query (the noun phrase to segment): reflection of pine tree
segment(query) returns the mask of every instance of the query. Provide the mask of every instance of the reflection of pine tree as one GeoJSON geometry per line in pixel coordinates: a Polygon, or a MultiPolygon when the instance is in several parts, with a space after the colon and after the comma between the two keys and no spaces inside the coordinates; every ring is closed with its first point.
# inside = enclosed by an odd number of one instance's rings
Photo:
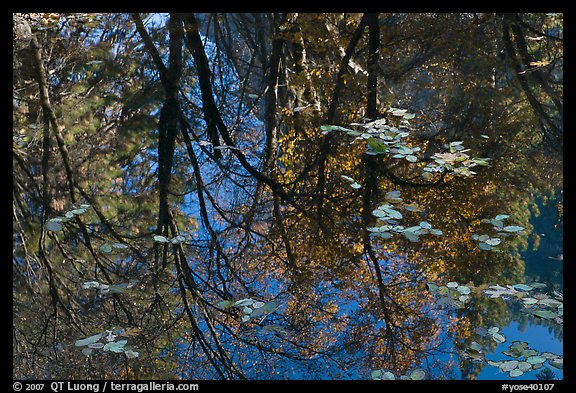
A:
{"type": "Polygon", "coordinates": [[[555,373],[548,368],[543,368],[540,372],[536,374],[536,378],[539,380],[552,380],[556,379],[556,377],[555,373]]]}

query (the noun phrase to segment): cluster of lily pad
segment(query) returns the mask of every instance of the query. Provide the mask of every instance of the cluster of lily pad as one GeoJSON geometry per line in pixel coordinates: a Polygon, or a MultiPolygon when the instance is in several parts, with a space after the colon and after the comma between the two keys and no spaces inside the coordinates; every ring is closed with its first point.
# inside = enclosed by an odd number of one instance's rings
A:
{"type": "Polygon", "coordinates": [[[140,330],[136,328],[120,329],[108,330],[82,339],[76,340],[75,345],[77,347],[84,347],[81,352],[86,356],[92,355],[95,351],[121,353],[125,354],[127,358],[135,358],[139,356],[139,352],[134,351],[131,349],[125,347],[129,340],[125,339],[118,339],[137,335],[140,330]]]}
{"type": "Polygon", "coordinates": [[[92,206],[88,204],[82,204],[77,208],[73,209],[67,212],[62,216],[56,217],[49,219],[46,223],[46,229],[49,231],[61,231],[63,228],[63,223],[73,220],[77,216],[79,216],[86,213],[87,209],[92,206]]]}
{"type": "Polygon", "coordinates": [[[183,242],[187,239],[182,235],[178,235],[170,239],[164,236],[160,235],[155,235],[153,238],[155,242],[161,243],[165,243],[178,244],[183,242]]]}
{"type": "Polygon", "coordinates": [[[512,298],[521,299],[523,307],[522,311],[529,314],[542,319],[553,320],[558,324],[563,324],[563,295],[557,291],[552,291],[551,295],[541,293],[529,294],[532,290],[546,287],[546,284],[534,282],[536,283],[508,285],[506,286],[495,285],[489,286],[483,293],[492,298],[501,298],[505,300],[512,298]]]}
{"type": "Polygon", "coordinates": [[[548,352],[543,352],[541,353],[529,347],[527,342],[519,341],[513,341],[508,350],[501,352],[504,354],[515,359],[512,360],[502,360],[498,361],[488,360],[487,365],[498,367],[503,372],[507,372],[510,377],[518,377],[527,372],[541,368],[547,360],[550,366],[560,369],[563,369],[563,358],[556,354],[548,352]]]}
{"type": "Polygon", "coordinates": [[[407,110],[395,108],[390,108],[388,111],[391,115],[400,118],[400,124],[397,126],[387,124],[387,120],[383,118],[363,123],[352,123],[350,124],[363,130],[355,130],[339,126],[331,125],[324,125],[320,127],[322,134],[327,134],[334,131],[341,131],[356,138],[350,143],[353,143],[358,140],[368,140],[368,146],[366,154],[371,155],[376,155],[391,154],[393,158],[400,159],[404,159],[410,162],[418,162],[418,157],[414,154],[422,149],[419,147],[412,147],[402,140],[410,135],[409,124],[407,120],[415,118],[415,115],[407,112],[407,110]]]}
{"type": "Polygon", "coordinates": [[[490,236],[486,234],[479,234],[475,233],[471,235],[472,239],[478,242],[478,246],[481,250],[492,251],[497,251],[496,245],[497,246],[502,243],[502,238],[524,231],[524,227],[516,225],[505,225],[503,221],[511,216],[507,214],[500,214],[490,219],[482,219],[481,222],[491,224],[493,228],[498,234],[494,236],[490,236]]]}
{"type": "Polygon", "coordinates": [[[277,307],[276,302],[263,302],[249,298],[245,298],[237,301],[222,301],[217,304],[218,308],[227,309],[233,307],[241,309],[243,314],[241,320],[244,324],[267,313],[271,313],[275,311],[277,307]]]}
{"type": "Polygon", "coordinates": [[[471,292],[471,288],[469,286],[461,284],[455,281],[451,281],[444,285],[439,285],[430,282],[426,284],[430,293],[439,295],[437,303],[440,306],[446,304],[450,304],[458,308],[463,308],[465,303],[469,301],[471,292]]]}
{"type": "Polygon", "coordinates": [[[433,163],[429,163],[424,167],[422,176],[429,179],[434,173],[443,172],[450,172],[456,175],[467,177],[471,177],[477,173],[469,169],[478,166],[488,166],[490,158],[484,158],[472,157],[465,153],[471,149],[465,149],[461,141],[454,141],[444,145],[449,151],[441,153],[435,153],[432,157],[433,163]]]}
{"type": "Polygon", "coordinates": [[[96,289],[100,295],[105,295],[109,293],[124,293],[127,289],[131,288],[136,284],[132,283],[109,284],[105,284],[95,281],[87,281],[82,284],[82,289],[96,289]]]}
{"type": "Polygon", "coordinates": [[[396,209],[403,208],[408,211],[418,211],[421,209],[415,204],[402,204],[403,201],[398,190],[394,190],[389,192],[385,195],[385,199],[391,203],[385,203],[381,205],[371,213],[380,220],[387,223],[381,226],[369,227],[367,229],[372,235],[387,239],[391,238],[394,233],[403,235],[407,239],[412,242],[419,242],[419,236],[425,234],[431,234],[439,236],[444,233],[439,229],[433,228],[428,221],[421,221],[418,225],[407,227],[400,225],[397,220],[403,219],[403,214],[396,209]]]}
{"type": "Polygon", "coordinates": [[[426,375],[425,371],[421,369],[416,369],[411,371],[404,375],[400,375],[397,379],[395,374],[388,370],[383,369],[374,370],[371,374],[371,378],[374,380],[397,380],[395,379],[404,380],[423,380],[426,375]]]}

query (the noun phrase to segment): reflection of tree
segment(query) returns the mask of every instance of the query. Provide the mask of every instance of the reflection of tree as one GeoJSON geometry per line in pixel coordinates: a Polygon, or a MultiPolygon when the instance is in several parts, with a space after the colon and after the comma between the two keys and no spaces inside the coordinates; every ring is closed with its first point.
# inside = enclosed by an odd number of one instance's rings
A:
{"type": "MultiPolygon", "coordinates": [[[[516,223],[527,228],[535,194],[550,193],[562,183],[557,157],[544,153],[545,143],[557,143],[561,121],[561,92],[549,80],[561,71],[561,60],[553,61],[550,74],[506,79],[502,75],[509,72],[495,47],[505,47],[512,59],[532,60],[544,51],[519,39],[554,23],[542,16],[358,14],[174,14],[156,19],[143,15],[73,15],[64,15],[60,26],[48,14],[26,48],[16,53],[14,81],[13,184],[14,375],[41,378],[286,378],[299,377],[366,378],[372,369],[387,368],[402,373],[425,361],[428,367],[453,336],[461,343],[469,339],[475,326],[507,320],[507,310],[480,299],[451,316],[436,308],[425,282],[455,280],[480,284],[521,281],[524,267],[516,248],[526,247],[526,235],[508,240],[501,254],[478,250],[470,234],[487,230],[480,219],[503,213],[512,214],[516,223]],[[320,134],[319,126],[386,117],[391,125],[399,121],[385,111],[392,104],[419,111],[408,143],[422,146],[421,162],[442,149],[442,144],[461,139],[477,156],[492,157],[491,165],[467,180],[444,174],[422,178],[420,165],[382,155],[366,155],[365,144],[340,133],[320,134]],[[417,244],[398,236],[385,240],[371,236],[367,228],[378,224],[371,212],[382,203],[386,192],[400,189],[404,202],[417,204],[418,210],[403,212],[406,225],[425,220],[444,232],[444,236],[423,236],[417,244]],[[136,360],[112,353],[83,357],[74,340],[118,327],[136,329],[128,342],[141,353],[136,360]],[[275,303],[278,308],[242,324],[239,307],[222,307],[219,302],[246,298],[275,303]],[[82,203],[92,205],[85,214],[70,216],[59,231],[46,230],[47,220],[64,215],[82,203]],[[122,293],[100,293],[81,284],[92,279],[107,284],[134,283],[122,293]],[[172,239],[184,234],[185,242],[154,242],[153,235],[172,239]],[[362,187],[353,190],[340,176],[352,176],[362,187]],[[530,104],[536,116],[519,115],[530,104]],[[107,251],[104,245],[115,243],[127,246],[107,251]]],[[[561,48],[551,42],[548,49],[560,60],[561,48]]]]}

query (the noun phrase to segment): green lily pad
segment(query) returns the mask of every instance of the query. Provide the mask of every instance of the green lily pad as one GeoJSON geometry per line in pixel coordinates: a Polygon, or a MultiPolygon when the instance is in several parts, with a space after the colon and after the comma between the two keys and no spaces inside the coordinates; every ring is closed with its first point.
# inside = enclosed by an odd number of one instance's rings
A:
{"type": "Polygon", "coordinates": [[[516,369],[519,363],[520,362],[516,360],[512,360],[510,361],[506,361],[502,362],[499,366],[499,369],[504,372],[510,372],[511,370],[516,369]]]}
{"type": "Polygon", "coordinates": [[[75,342],[75,346],[79,347],[80,346],[86,346],[90,344],[96,343],[98,341],[102,338],[104,334],[100,333],[83,339],[78,340],[75,342]]]}
{"type": "Polygon", "coordinates": [[[53,218],[52,220],[48,220],[46,223],[46,229],[50,231],[58,231],[62,230],[62,225],[60,222],[56,221],[55,222],[53,218]]]}
{"type": "Polygon", "coordinates": [[[507,226],[503,228],[504,231],[513,233],[515,232],[519,232],[524,230],[525,228],[521,226],[507,226]]]}
{"type": "Polygon", "coordinates": [[[420,380],[424,379],[425,375],[425,373],[424,371],[420,369],[415,369],[417,370],[413,370],[410,374],[410,379],[413,380],[420,380]]]}
{"type": "Polygon", "coordinates": [[[139,356],[139,352],[134,351],[130,350],[125,350],[124,352],[127,358],[130,359],[135,358],[139,356]]]}
{"type": "Polygon", "coordinates": [[[535,310],[537,311],[533,311],[532,314],[538,317],[546,319],[553,319],[559,316],[558,315],[558,314],[554,312],[547,310],[535,310]]]}
{"type": "Polygon", "coordinates": [[[540,363],[544,363],[547,359],[541,356],[533,355],[535,356],[531,356],[526,359],[526,362],[533,365],[536,364],[540,363]]]}
{"type": "Polygon", "coordinates": [[[127,340],[118,340],[120,341],[116,341],[108,342],[103,348],[104,351],[109,351],[119,353],[124,352],[124,347],[127,343],[127,340]]]}
{"type": "Polygon", "coordinates": [[[155,235],[153,238],[153,239],[155,242],[166,243],[170,241],[165,237],[160,235],[159,235],[155,235]]]}
{"type": "Polygon", "coordinates": [[[105,243],[99,247],[102,252],[104,253],[108,253],[112,252],[112,246],[109,244],[105,243]]]}
{"type": "Polygon", "coordinates": [[[467,295],[471,293],[471,291],[469,287],[465,286],[458,286],[457,289],[458,292],[463,295],[467,295]]]}
{"type": "Polygon", "coordinates": [[[530,286],[525,284],[516,284],[512,286],[514,287],[513,288],[520,291],[529,291],[533,289],[534,288],[530,286]]]}
{"type": "Polygon", "coordinates": [[[460,285],[456,282],[452,281],[453,282],[448,282],[446,285],[446,287],[451,288],[456,288],[460,285]]]}
{"type": "Polygon", "coordinates": [[[518,368],[514,368],[516,369],[510,370],[509,375],[511,377],[518,377],[524,374],[524,373],[525,372],[518,368]]]}
{"type": "Polygon", "coordinates": [[[249,306],[255,303],[256,301],[252,299],[246,298],[244,299],[242,299],[235,302],[234,305],[236,307],[244,307],[249,306]]]}
{"type": "Polygon", "coordinates": [[[558,369],[563,369],[563,358],[558,358],[560,359],[550,359],[548,363],[552,366],[558,369]]]}
{"type": "Polygon", "coordinates": [[[523,370],[521,371],[526,372],[532,369],[532,364],[529,363],[524,361],[520,361],[518,365],[518,369],[523,370]]]}
{"type": "Polygon", "coordinates": [[[496,333],[492,335],[492,339],[498,343],[502,343],[506,341],[506,337],[499,333],[496,333]]]}

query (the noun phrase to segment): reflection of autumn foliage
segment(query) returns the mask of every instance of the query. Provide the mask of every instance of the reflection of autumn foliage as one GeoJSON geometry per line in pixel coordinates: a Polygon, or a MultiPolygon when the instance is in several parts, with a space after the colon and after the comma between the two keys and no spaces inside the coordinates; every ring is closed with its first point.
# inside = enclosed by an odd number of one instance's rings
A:
{"type": "MultiPolygon", "coordinates": [[[[478,18],[471,14],[176,14],[150,17],[146,14],[100,14],[91,18],[57,13],[14,60],[13,199],[13,244],[14,378],[123,379],[368,378],[372,369],[391,369],[399,375],[423,364],[438,375],[450,379],[475,328],[508,319],[505,305],[474,295],[464,309],[442,308],[425,283],[456,281],[480,288],[489,283],[518,280],[525,266],[518,252],[528,246],[527,233],[505,238],[497,253],[479,249],[471,235],[491,231],[481,219],[505,213],[529,232],[536,196],[550,196],[562,182],[561,158],[549,152],[557,114],[545,105],[550,98],[556,106],[559,85],[535,79],[519,87],[503,76],[508,67],[498,54],[502,32],[495,15],[478,18]],[[419,147],[411,161],[384,154],[366,155],[370,143],[343,132],[322,133],[322,125],[349,125],[378,117],[394,128],[404,123],[389,107],[409,108],[407,146],[419,147]],[[393,189],[400,192],[401,200],[392,202],[403,217],[396,222],[407,227],[426,221],[443,235],[422,234],[415,242],[397,232],[387,240],[366,229],[383,223],[372,213],[393,189]],[[473,157],[490,157],[490,167],[475,167],[476,175],[463,178],[447,172],[422,175],[434,155],[454,161],[444,144],[462,140],[473,157]],[[74,344],[77,339],[118,327],[130,331],[129,346],[139,352],[138,358],[102,351],[86,358],[74,344]],[[81,284],[94,280],[106,285],[131,284],[125,291],[102,293],[81,284]],[[246,310],[235,303],[247,298],[271,306],[264,311],[246,310]],[[82,203],[90,205],[85,214],[64,216],[82,203]],[[56,217],[67,219],[49,229],[46,223],[56,217]],[[526,116],[528,108],[546,110],[526,116]],[[436,361],[447,350],[450,360],[436,361]]],[[[554,40],[529,46],[531,57],[546,52],[559,58],[538,69],[560,70],[561,49],[554,40]]],[[[536,26],[562,25],[536,13],[525,17],[536,26]]],[[[505,20],[518,36],[519,21],[505,20]]]]}

